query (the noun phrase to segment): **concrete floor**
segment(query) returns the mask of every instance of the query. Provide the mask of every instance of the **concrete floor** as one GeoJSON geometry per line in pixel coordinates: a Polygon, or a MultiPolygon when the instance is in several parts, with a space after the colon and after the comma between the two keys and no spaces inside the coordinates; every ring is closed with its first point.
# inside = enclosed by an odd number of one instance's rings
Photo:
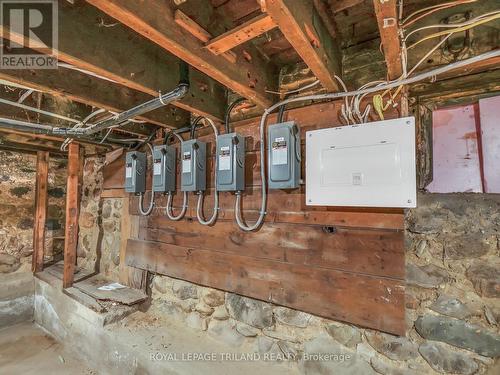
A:
{"type": "Polygon", "coordinates": [[[66,351],[62,345],[57,342],[40,328],[31,323],[23,323],[17,325],[5,328],[0,330],[0,373],[5,375],[30,374],[47,375],[68,374],[79,374],[92,375],[97,373],[86,366],[82,361],[77,359],[66,351]]]}

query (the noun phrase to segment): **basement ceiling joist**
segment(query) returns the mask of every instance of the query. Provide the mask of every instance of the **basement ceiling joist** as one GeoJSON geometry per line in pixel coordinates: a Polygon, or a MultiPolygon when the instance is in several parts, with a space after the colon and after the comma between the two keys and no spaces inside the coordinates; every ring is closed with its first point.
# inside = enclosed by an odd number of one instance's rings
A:
{"type": "Polygon", "coordinates": [[[266,0],[266,10],[274,21],[279,27],[286,38],[326,89],[330,91],[337,91],[339,87],[334,75],[341,76],[341,55],[336,41],[331,36],[314,6],[312,0],[297,1],[293,0],[266,0]]]}
{"type": "Polygon", "coordinates": [[[176,24],[173,10],[167,2],[159,0],[150,0],[146,6],[141,2],[133,0],[86,0],[88,2],[160,46],[221,83],[230,89],[244,97],[251,100],[260,107],[268,107],[272,102],[265,90],[274,86],[269,81],[269,71],[267,65],[254,60],[252,56],[238,53],[236,63],[229,62],[224,56],[215,55],[206,48],[202,42],[176,24]]]}
{"type": "MultiPolygon", "coordinates": [[[[22,69],[8,70],[0,70],[0,78],[13,83],[30,87],[55,96],[62,96],[74,101],[95,107],[117,112],[126,110],[150,99],[151,96],[142,92],[128,88],[118,84],[96,78],[74,70],[60,68],[56,70],[26,70],[22,69]]],[[[189,121],[189,113],[176,107],[168,106],[148,113],[139,118],[157,125],[179,128],[186,125],[189,121]]],[[[135,134],[147,134],[151,131],[144,126],[137,124],[127,124],[120,128],[135,134]]]]}
{"type": "MultiPolygon", "coordinates": [[[[58,56],[59,60],[85,70],[107,78],[132,89],[137,90],[152,96],[158,96],[160,90],[165,93],[171,90],[178,84],[180,76],[179,59],[154,44],[149,42],[133,31],[119,24],[107,27],[103,26],[106,16],[93,7],[86,4],[72,5],[66,2],[59,2],[59,29],[65,31],[59,33],[58,46],[58,56]]],[[[173,104],[185,110],[209,116],[218,119],[222,119],[225,111],[225,89],[209,77],[191,68],[190,73],[191,86],[188,96],[173,104]]],[[[3,35],[14,41],[19,41],[23,36],[17,34],[11,30],[4,30],[3,35]]],[[[37,46],[36,41],[30,41],[30,46],[37,46]]]]}

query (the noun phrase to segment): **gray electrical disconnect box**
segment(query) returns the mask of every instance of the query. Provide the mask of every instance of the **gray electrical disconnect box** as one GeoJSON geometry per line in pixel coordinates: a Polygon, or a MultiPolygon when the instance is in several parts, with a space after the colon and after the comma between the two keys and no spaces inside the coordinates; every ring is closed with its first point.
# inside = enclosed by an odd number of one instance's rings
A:
{"type": "Polygon", "coordinates": [[[245,186],[245,138],[235,133],[229,133],[217,137],[217,161],[218,165],[217,178],[217,184],[216,189],[219,191],[243,191],[245,186]]]}
{"type": "Polygon", "coordinates": [[[153,152],[153,183],[152,187],[154,192],[171,192],[175,191],[176,165],[176,151],[174,147],[165,145],[158,146],[155,146],[153,152]]]}
{"type": "Polygon", "coordinates": [[[142,152],[133,151],[131,152],[127,152],[126,156],[125,175],[125,191],[129,193],[144,193],[146,186],[146,174],[147,170],[146,165],[146,154],[142,152]]]}
{"type": "Polygon", "coordinates": [[[286,122],[268,126],[268,168],[269,174],[268,181],[270,189],[291,189],[298,188],[300,183],[301,165],[301,155],[300,130],[298,126],[294,121],[286,122]]]}
{"type": "Polygon", "coordinates": [[[182,142],[181,153],[181,191],[191,192],[192,191],[202,191],[206,190],[206,143],[195,139],[182,142]]]}

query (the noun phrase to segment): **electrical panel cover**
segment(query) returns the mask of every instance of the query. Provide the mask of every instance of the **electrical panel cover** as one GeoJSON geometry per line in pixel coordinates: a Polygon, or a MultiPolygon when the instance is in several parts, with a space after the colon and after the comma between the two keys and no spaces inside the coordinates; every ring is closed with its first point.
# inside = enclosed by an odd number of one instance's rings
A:
{"type": "Polygon", "coordinates": [[[131,152],[127,152],[126,156],[125,167],[125,191],[129,193],[144,193],[146,188],[146,175],[147,171],[146,164],[146,154],[142,152],[133,151],[131,152]]]}
{"type": "Polygon", "coordinates": [[[300,187],[301,159],[300,130],[298,126],[294,121],[270,125],[268,128],[267,136],[268,150],[268,184],[270,189],[294,189],[300,187]]]}
{"type": "Polygon", "coordinates": [[[306,132],[306,205],[335,206],[394,207],[416,207],[416,169],[415,146],[415,122],[414,117],[403,118],[355,125],[337,127],[306,132]]]}
{"type": "Polygon", "coordinates": [[[181,151],[181,191],[192,192],[202,191],[206,190],[206,143],[195,139],[182,142],[181,151]]]}
{"type": "Polygon", "coordinates": [[[162,145],[154,146],[153,155],[153,192],[171,192],[175,191],[176,175],[176,149],[172,146],[162,145]]]}
{"type": "Polygon", "coordinates": [[[235,133],[230,133],[228,134],[224,134],[217,137],[217,161],[218,165],[217,178],[217,191],[240,191],[244,190],[245,184],[245,138],[235,133]]]}

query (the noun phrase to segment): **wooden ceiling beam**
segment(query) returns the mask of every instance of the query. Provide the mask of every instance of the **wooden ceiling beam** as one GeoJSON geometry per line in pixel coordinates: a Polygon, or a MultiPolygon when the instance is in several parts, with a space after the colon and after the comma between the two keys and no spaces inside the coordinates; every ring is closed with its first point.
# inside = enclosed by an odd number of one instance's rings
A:
{"type": "MultiPolygon", "coordinates": [[[[202,42],[206,43],[212,39],[212,35],[179,9],[174,12],[174,19],[177,24],[196,38],[202,42]]],[[[221,55],[231,63],[236,63],[237,58],[235,53],[228,51],[221,55]]]]}
{"type": "Polygon", "coordinates": [[[213,53],[218,55],[230,50],[237,46],[246,42],[271,30],[277,26],[276,24],[270,16],[266,14],[260,14],[235,28],[209,41],[205,46],[213,53]]]}
{"type": "Polygon", "coordinates": [[[204,73],[213,78],[235,92],[262,107],[267,107],[273,103],[266,91],[270,86],[268,80],[269,73],[267,65],[249,62],[247,56],[238,54],[236,63],[231,63],[222,56],[216,56],[206,49],[201,41],[185,30],[177,26],[173,11],[167,2],[160,0],[149,0],[146,7],[142,2],[132,0],[86,0],[88,2],[137,32],[204,73]]]}
{"type": "Polygon", "coordinates": [[[401,48],[399,36],[400,28],[399,30],[397,3],[397,0],[373,0],[381,41],[387,67],[388,78],[391,80],[399,78],[402,74],[401,53],[401,48]]]}
{"type": "Polygon", "coordinates": [[[338,90],[338,84],[334,76],[336,75],[341,76],[341,55],[336,40],[332,38],[311,0],[295,1],[297,0],[266,0],[266,9],[268,13],[279,27],[286,38],[326,89],[330,91],[334,91],[338,90]]]}
{"type": "MultiPolygon", "coordinates": [[[[114,112],[118,112],[126,110],[150,99],[151,96],[142,92],[128,88],[118,84],[96,78],[74,70],[60,68],[56,70],[34,70],[18,69],[8,70],[4,69],[0,70],[0,78],[15,84],[26,86],[56,97],[64,97],[73,101],[94,107],[101,108],[114,112]]],[[[167,106],[148,113],[138,119],[160,126],[177,128],[184,126],[189,122],[189,113],[176,107],[167,106]]],[[[119,128],[132,134],[141,135],[149,134],[151,130],[149,124],[135,124],[131,123],[119,128]]]]}
{"type": "MultiPolygon", "coordinates": [[[[112,25],[106,24],[108,16],[97,9],[85,3],[80,3],[73,5],[66,2],[59,2],[59,29],[65,31],[59,33],[58,46],[58,59],[63,62],[116,82],[131,89],[143,92],[149,95],[149,99],[158,95],[160,90],[164,93],[176,87],[180,78],[180,60],[176,57],[121,24],[112,25]]],[[[222,119],[225,111],[225,89],[214,80],[195,69],[190,68],[190,87],[189,94],[179,101],[171,104],[187,111],[209,116],[214,119],[222,119]]],[[[14,41],[19,41],[24,37],[4,27],[3,35],[14,41]]],[[[145,11],[149,8],[139,4],[145,11]]],[[[31,41],[32,45],[36,46],[36,41],[31,41]]]]}
{"type": "Polygon", "coordinates": [[[336,13],[343,11],[363,3],[366,0],[330,0],[330,2],[333,12],[336,13]]]}

